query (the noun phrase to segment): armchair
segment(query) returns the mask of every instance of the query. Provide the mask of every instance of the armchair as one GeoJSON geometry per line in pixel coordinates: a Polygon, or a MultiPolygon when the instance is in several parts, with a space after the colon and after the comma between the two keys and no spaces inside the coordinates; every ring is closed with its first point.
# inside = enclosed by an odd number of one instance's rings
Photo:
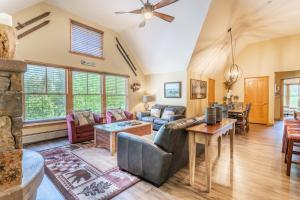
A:
{"type": "MultiPolygon", "coordinates": [[[[68,135],[68,139],[71,144],[81,142],[90,140],[94,139],[94,124],[89,124],[80,126],[75,123],[74,114],[68,114],[66,119],[67,121],[68,135]]],[[[96,124],[103,124],[103,117],[99,116],[101,115],[93,114],[94,118],[96,124]]]]}
{"type": "MultiPolygon", "coordinates": [[[[138,136],[125,132],[117,134],[117,160],[119,168],[146,180],[158,187],[162,185],[165,181],[188,163],[188,135],[185,129],[191,126],[203,123],[203,121],[199,121],[196,119],[181,119],[176,121],[170,122],[161,127],[157,134],[153,137],[152,135],[138,136]]],[[[197,144],[197,155],[205,151],[203,145],[197,144]]]]}
{"type": "Polygon", "coordinates": [[[124,113],[126,117],[126,119],[118,120],[116,120],[116,119],[110,111],[108,111],[110,110],[106,111],[106,123],[113,123],[119,121],[126,121],[133,120],[134,115],[128,111],[124,111],[124,113]]]}

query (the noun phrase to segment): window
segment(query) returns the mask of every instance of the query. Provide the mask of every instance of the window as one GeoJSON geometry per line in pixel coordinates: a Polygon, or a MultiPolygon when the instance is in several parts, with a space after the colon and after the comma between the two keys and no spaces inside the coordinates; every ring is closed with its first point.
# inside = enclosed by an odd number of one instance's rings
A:
{"type": "Polygon", "coordinates": [[[298,108],[299,106],[299,97],[300,95],[299,90],[300,88],[298,84],[294,84],[296,85],[289,85],[289,106],[293,108],[298,108]]]}
{"type": "Polygon", "coordinates": [[[24,75],[24,87],[25,109],[25,121],[49,120],[50,119],[64,118],[66,114],[66,78],[64,69],[49,67],[30,65],[27,66],[27,71],[24,75]]]}
{"type": "Polygon", "coordinates": [[[71,47],[70,51],[73,53],[77,53],[81,54],[98,58],[102,58],[103,56],[103,32],[99,30],[87,26],[72,20],[71,21],[71,47]]]}
{"type": "Polygon", "coordinates": [[[24,86],[24,121],[29,123],[32,122],[43,122],[47,121],[60,120],[64,119],[68,111],[69,112],[83,110],[91,110],[92,112],[100,114],[104,112],[108,109],[113,109],[117,108],[128,109],[128,78],[116,75],[109,75],[93,72],[72,70],[49,64],[45,64],[45,66],[32,62],[27,65],[27,72],[25,73],[23,82],[24,86]]]}
{"type": "Polygon", "coordinates": [[[106,105],[107,109],[112,109],[119,108],[126,109],[127,107],[127,100],[128,92],[127,83],[127,79],[123,77],[113,76],[110,75],[105,77],[106,93],[106,105]]]}
{"type": "Polygon", "coordinates": [[[284,94],[285,98],[284,105],[289,107],[292,108],[299,108],[300,106],[300,84],[286,84],[284,87],[284,94]]]}
{"type": "Polygon", "coordinates": [[[91,110],[96,113],[101,113],[101,78],[100,74],[93,73],[81,72],[74,71],[72,72],[73,96],[73,110],[87,110],[87,109],[91,110]]]}

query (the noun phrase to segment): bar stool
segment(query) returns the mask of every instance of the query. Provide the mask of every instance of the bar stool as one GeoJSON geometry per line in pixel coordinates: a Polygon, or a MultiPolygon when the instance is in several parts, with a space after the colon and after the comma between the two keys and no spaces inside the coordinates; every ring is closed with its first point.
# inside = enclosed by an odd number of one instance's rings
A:
{"type": "Polygon", "coordinates": [[[285,120],[284,123],[284,128],[282,142],[282,153],[283,153],[287,152],[285,151],[287,147],[287,127],[289,126],[291,129],[292,127],[296,129],[297,128],[299,128],[300,130],[300,120],[285,120]]]}
{"type": "Polygon", "coordinates": [[[299,144],[300,142],[300,131],[290,130],[288,130],[287,133],[287,149],[285,154],[285,158],[287,165],[287,173],[286,171],[287,176],[290,176],[291,166],[292,163],[296,164],[300,164],[300,162],[293,161],[292,158],[293,154],[295,154],[300,155],[300,152],[294,151],[294,148],[295,144],[299,144]]]}

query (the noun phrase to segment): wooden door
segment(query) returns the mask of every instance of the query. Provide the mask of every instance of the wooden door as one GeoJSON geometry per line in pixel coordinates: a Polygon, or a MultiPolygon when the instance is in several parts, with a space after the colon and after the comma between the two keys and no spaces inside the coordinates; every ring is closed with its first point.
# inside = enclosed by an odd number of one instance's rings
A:
{"type": "Polygon", "coordinates": [[[211,79],[208,79],[208,105],[209,105],[215,102],[215,80],[211,79]]]}
{"type": "Polygon", "coordinates": [[[245,94],[244,92],[245,97],[244,98],[245,104],[251,103],[252,105],[251,110],[249,114],[249,122],[253,123],[268,124],[269,108],[269,77],[257,77],[253,78],[245,78],[245,94]]]}

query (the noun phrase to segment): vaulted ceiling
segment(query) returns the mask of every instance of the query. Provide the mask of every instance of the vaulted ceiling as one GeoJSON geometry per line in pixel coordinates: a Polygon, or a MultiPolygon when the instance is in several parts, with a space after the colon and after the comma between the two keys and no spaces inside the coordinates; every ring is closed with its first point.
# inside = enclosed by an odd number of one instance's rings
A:
{"type": "Polygon", "coordinates": [[[298,34],[300,33],[300,13],[298,8],[300,8],[300,0],[261,0],[257,1],[249,0],[213,0],[210,7],[209,11],[201,32],[189,66],[191,69],[200,73],[210,74],[214,74],[224,69],[230,56],[230,50],[229,35],[227,31],[231,26],[236,47],[235,52],[236,55],[249,44],[280,37],[298,34]]]}
{"type": "MultiPolygon", "coordinates": [[[[46,2],[86,19],[97,23],[120,33],[121,37],[126,41],[128,47],[134,55],[140,66],[145,74],[160,73],[164,72],[179,71],[185,70],[187,67],[197,40],[203,23],[205,19],[209,6],[211,0],[181,0],[171,5],[161,9],[159,11],[176,17],[172,24],[156,18],[151,19],[143,29],[137,27],[142,20],[142,16],[133,14],[115,15],[114,12],[119,11],[130,11],[142,7],[140,0],[50,0],[46,0],[46,2]]],[[[14,12],[22,8],[27,4],[29,6],[39,1],[35,0],[29,0],[25,1],[19,0],[0,0],[4,2],[6,6],[3,10],[7,12],[14,12]]],[[[155,4],[161,0],[151,0],[150,2],[155,4]]]]}
{"type": "MultiPolygon", "coordinates": [[[[160,11],[177,17],[173,23],[167,23],[156,18],[150,20],[145,28],[141,29],[137,27],[142,20],[141,16],[132,14],[124,15],[115,15],[114,11],[127,11],[142,7],[139,0],[51,0],[46,0],[46,2],[53,5],[109,28],[119,33],[138,61],[145,74],[150,74],[185,70],[188,66],[196,71],[211,74],[223,69],[227,62],[230,50],[227,29],[232,26],[235,41],[236,39],[236,53],[247,46],[248,44],[283,36],[296,34],[300,33],[300,12],[298,11],[300,6],[300,0],[195,0],[182,0],[168,7],[163,8],[160,11]]],[[[44,0],[0,0],[1,12],[13,13],[42,1],[44,0]]],[[[154,4],[160,0],[152,0],[154,4]]]]}

